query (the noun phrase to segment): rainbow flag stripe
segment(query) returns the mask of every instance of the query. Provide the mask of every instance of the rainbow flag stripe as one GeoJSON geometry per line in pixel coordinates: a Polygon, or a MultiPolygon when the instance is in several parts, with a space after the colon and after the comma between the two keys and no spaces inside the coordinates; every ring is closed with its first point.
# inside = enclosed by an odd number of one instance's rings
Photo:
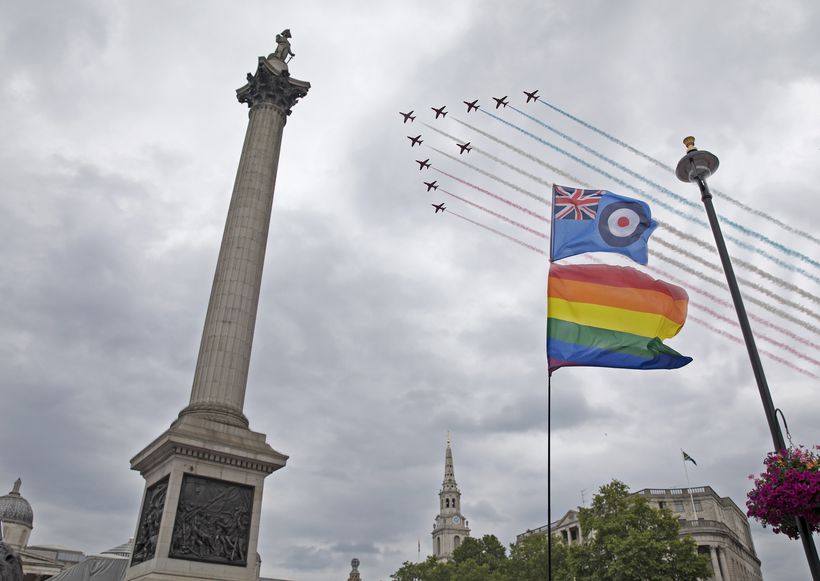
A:
{"type": "Polygon", "coordinates": [[[692,359],[680,354],[663,344],[661,340],[675,336],[683,326],[687,315],[688,296],[682,288],[650,277],[633,268],[602,265],[586,265],[566,266],[553,263],[549,268],[547,348],[550,373],[563,366],[590,366],[644,369],[674,369],[688,364],[692,359]]]}

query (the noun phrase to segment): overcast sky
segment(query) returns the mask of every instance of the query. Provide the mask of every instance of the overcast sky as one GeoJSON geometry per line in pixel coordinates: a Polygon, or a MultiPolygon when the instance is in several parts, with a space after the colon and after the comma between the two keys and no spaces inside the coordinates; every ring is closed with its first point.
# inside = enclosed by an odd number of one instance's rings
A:
{"type": "MultiPolygon", "coordinates": [[[[457,1],[445,2],[19,2],[0,0],[0,380],[2,400],[0,494],[19,476],[36,515],[31,544],[60,544],[94,554],[133,536],[144,482],[128,460],[170,425],[188,399],[219,243],[248,117],[234,93],[285,26],[293,32],[291,74],[313,84],[285,127],[245,410],[252,427],[291,460],[266,480],[259,550],[264,575],[306,581],[345,579],[354,556],[366,581],[384,580],[404,562],[430,553],[448,430],[452,431],[456,476],[473,535],[494,534],[504,543],[547,520],[545,296],[546,257],[448,213],[433,215],[432,202],[543,250],[545,239],[445,194],[425,191],[422,178],[536,231],[546,232],[544,221],[433,170],[421,174],[413,160],[430,157],[436,167],[539,215],[551,183],[582,182],[648,201],[656,218],[712,245],[697,190],[650,162],[540,103],[524,104],[523,90],[539,89],[544,99],[673,167],[684,152],[680,139],[691,133],[722,162],[710,185],[794,229],[817,234],[820,160],[820,5],[810,1],[753,2],[457,1]],[[509,108],[498,114],[537,138],[461,104],[474,99],[494,114],[492,97],[504,95],[516,107],[623,166],[618,168],[509,108]],[[472,151],[466,158],[484,174],[439,154],[429,146],[457,155],[454,143],[422,121],[508,163],[472,151]],[[672,199],[663,187],[698,204],[694,209],[672,199]],[[420,133],[425,144],[411,150],[406,136],[420,133]],[[552,142],[609,177],[536,139],[552,142]],[[398,112],[412,109],[418,118],[404,126],[398,112]],[[434,122],[432,105],[452,111],[434,122]],[[661,186],[649,186],[622,167],[661,186]]],[[[695,361],[678,371],[562,369],[553,375],[552,508],[555,519],[614,477],[636,489],[686,486],[680,448],[698,461],[689,471],[692,486],[709,485],[743,507],[750,481],[772,444],[748,358],[727,305],[729,291],[698,276],[724,280],[691,254],[717,265],[716,255],[660,228],[651,244],[650,266],[678,278],[690,292],[692,320],[668,344],[695,361]]],[[[795,443],[820,443],[818,300],[818,243],[716,196],[717,212],[758,236],[724,225],[732,257],[765,270],[768,279],[737,264],[759,339],[774,404],[784,411],[795,443]]],[[[801,545],[751,525],[766,579],[806,579],[807,569],[801,545]]],[[[599,257],[611,264],[628,264],[614,255],[599,257]]]]}

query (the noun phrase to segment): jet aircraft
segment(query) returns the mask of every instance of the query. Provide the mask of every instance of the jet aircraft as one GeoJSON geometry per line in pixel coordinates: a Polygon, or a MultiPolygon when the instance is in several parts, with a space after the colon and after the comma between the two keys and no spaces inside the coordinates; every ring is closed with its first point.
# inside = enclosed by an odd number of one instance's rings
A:
{"type": "Polygon", "coordinates": [[[415,112],[412,109],[409,113],[399,112],[404,118],[403,124],[404,122],[405,124],[408,120],[412,122],[415,120],[415,116],[411,115],[415,112]]]}
{"type": "Polygon", "coordinates": [[[428,168],[430,167],[429,158],[428,158],[424,160],[414,160],[419,164],[419,168],[420,172],[423,169],[428,168]]]}
{"type": "Polygon", "coordinates": [[[463,101],[464,104],[467,105],[467,111],[468,113],[472,111],[473,110],[478,110],[480,106],[476,103],[478,103],[478,99],[476,99],[471,102],[463,101]]]}
{"type": "Polygon", "coordinates": [[[437,190],[438,186],[436,180],[435,180],[431,182],[424,182],[424,183],[427,187],[427,192],[431,191],[431,189],[436,190],[437,190]]]}
{"type": "Polygon", "coordinates": [[[460,149],[460,154],[463,154],[465,151],[469,153],[471,150],[470,143],[472,142],[467,142],[464,144],[457,143],[457,144],[460,149]]]}
{"type": "Polygon", "coordinates": [[[447,112],[445,111],[446,105],[439,108],[431,107],[431,108],[435,113],[435,119],[439,119],[439,116],[446,117],[447,112]]]}
{"type": "Polygon", "coordinates": [[[419,134],[419,135],[415,137],[407,136],[407,138],[411,140],[411,148],[416,145],[420,145],[423,141],[421,138],[421,134],[419,134]]]}
{"type": "Polygon", "coordinates": [[[496,102],[496,109],[503,105],[505,107],[507,106],[508,102],[507,100],[506,102],[507,96],[502,96],[504,97],[498,98],[493,97],[493,98],[496,102]]]}
{"type": "Polygon", "coordinates": [[[539,97],[537,94],[538,93],[538,89],[534,90],[536,91],[531,92],[523,91],[526,96],[526,101],[528,104],[531,100],[535,100],[537,101],[539,97]]]}
{"type": "Polygon", "coordinates": [[[435,209],[434,213],[438,213],[439,211],[443,212],[446,208],[445,203],[441,203],[439,204],[431,204],[435,209]]]}

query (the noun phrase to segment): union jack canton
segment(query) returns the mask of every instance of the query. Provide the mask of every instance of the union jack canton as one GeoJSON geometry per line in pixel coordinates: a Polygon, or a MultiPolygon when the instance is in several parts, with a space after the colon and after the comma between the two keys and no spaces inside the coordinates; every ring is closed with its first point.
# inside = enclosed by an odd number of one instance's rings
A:
{"type": "Polygon", "coordinates": [[[594,220],[596,216],[596,211],[599,203],[604,192],[603,190],[587,190],[574,188],[570,188],[556,185],[554,193],[554,218],[557,220],[594,220]]]}

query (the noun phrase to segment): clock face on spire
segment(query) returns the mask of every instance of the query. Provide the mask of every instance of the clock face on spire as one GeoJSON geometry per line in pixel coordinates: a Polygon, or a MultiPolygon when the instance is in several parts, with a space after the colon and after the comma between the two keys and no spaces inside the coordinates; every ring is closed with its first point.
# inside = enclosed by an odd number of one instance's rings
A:
{"type": "Polygon", "coordinates": [[[460,518],[458,515],[456,515],[452,517],[452,522],[457,525],[460,524],[461,519],[460,518]]]}

